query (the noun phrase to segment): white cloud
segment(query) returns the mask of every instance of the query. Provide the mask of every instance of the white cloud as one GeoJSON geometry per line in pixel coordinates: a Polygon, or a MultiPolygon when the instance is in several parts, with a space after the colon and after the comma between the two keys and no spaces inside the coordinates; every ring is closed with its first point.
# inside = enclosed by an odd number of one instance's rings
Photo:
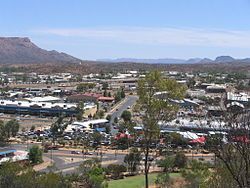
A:
{"type": "Polygon", "coordinates": [[[78,37],[88,39],[104,40],[111,41],[127,43],[135,44],[158,45],[177,45],[188,46],[231,47],[250,48],[250,31],[224,30],[207,29],[187,28],[161,28],[139,27],[113,27],[107,28],[101,27],[103,28],[72,28],[74,29],[60,28],[39,29],[31,31],[34,33],[50,35],[55,35],[65,37],[78,37]]]}

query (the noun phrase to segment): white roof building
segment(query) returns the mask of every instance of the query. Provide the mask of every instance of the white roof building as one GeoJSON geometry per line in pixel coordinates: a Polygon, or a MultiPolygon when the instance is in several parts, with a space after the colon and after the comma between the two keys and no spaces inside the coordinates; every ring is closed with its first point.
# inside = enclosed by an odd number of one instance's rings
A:
{"type": "Polygon", "coordinates": [[[41,97],[27,98],[25,99],[31,102],[57,102],[61,101],[61,99],[57,97],[49,96],[44,96],[46,97],[41,97]]]}
{"type": "Polygon", "coordinates": [[[65,109],[75,107],[76,109],[77,105],[74,103],[59,103],[43,102],[31,102],[27,101],[13,100],[0,100],[0,105],[3,106],[15,106],[19,107],[17,106],[24,107],[30,107],[34,105],[36,105],[42,108],[50,108],[57,107],[57,106],[62,108],[65,109]]]}
{"type": "Polygon", "coordinates": [[[228,92],[227,95],[227,100],[231,101],[244,102],[248,102],[248,98],[249,98],[248,94],[244,93],[236,93],[228,92]]]}
{"type": "Polygon", "coordinates": [[[105,124],[109,122],[107,119],[94,119],[96,120],[91,120],[80,122],[79,121],[73,122],[70,126],[69,124],[65,130],[65,132],[73,132],[73,130],[91,131],[94,129],[90,126],[92,125],[93,126],[101,124],[105,124]]]}

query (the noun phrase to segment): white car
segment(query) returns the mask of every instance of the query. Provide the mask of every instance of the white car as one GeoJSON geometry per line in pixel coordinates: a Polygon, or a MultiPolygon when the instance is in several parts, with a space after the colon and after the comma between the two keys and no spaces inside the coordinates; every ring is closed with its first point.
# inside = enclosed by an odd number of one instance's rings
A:
{"type": "Polygon", "coordinates": [[[64,136],[64,140],[72,140],[72,138],[68,136],[64,136]]]}

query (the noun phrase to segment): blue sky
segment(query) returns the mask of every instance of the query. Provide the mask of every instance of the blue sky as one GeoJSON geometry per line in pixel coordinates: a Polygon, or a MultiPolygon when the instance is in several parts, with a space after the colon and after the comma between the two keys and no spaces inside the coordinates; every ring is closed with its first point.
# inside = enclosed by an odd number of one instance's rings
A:
{"type": "Polygon", "coordinates": [[[220,55],[229,55],[239,58],[250,57],[250,0],[12,0],[8,1],[0,1],[0,36],[27,36],[39,46],[49,50],[56,49],[54,50],[65,52],[77,57],[84,59],[119,58],[127,57],[134,58],[182,58],[205,57],[214,58],[220,55]]]}

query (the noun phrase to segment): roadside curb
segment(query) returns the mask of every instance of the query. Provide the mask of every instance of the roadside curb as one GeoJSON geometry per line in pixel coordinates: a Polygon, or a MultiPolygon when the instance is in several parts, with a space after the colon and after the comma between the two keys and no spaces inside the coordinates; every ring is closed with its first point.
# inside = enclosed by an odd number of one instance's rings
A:
{"type": "Polygon", "coordinates": [[[53,161],[52,159],[51,161],[51,159],[47,157],[43,157],[44,161],[43,163],[33,166],[33,169],[36,171],[40,171],[45,169],[49,166],[50,166],[53,161]]]}
{"type": "Polygon", "coordinates": [[[126,101],[128,97],[127,96],[124,98],[116,104],[115,104],[111,110],[107,113],[106,112],[106,116],[112,114],[115,110],[116,109],[126,101]]]}

